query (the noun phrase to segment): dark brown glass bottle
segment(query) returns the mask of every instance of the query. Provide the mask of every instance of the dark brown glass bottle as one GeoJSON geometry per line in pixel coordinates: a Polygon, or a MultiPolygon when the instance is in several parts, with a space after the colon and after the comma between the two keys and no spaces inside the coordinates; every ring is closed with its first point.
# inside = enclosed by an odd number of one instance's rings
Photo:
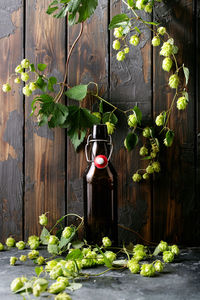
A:
{"type": "Polygon", "coordinates": [[[112,240],[113,244],[117,244],[117,174],[110,162],[110,158],[112,151],[112,145],[111,138],[108,134],[106,125],[102,124],[93,126],[93,133],[88,138],[88,142],[86,146],[86,157],[89,162],[89,164],[83,176],[84,198],[84,210],[85,226],[86,240],[91,243],[102,243],[102,238],[106,236],[112,240]],[[96,162],[102,161],[103,156],[105,164],[99,166],[96,162]],[[89,159],[87,153],[89,144],[91,143],[89,159]],[[106,157],[108,161],[106,166],[106,157]]]}

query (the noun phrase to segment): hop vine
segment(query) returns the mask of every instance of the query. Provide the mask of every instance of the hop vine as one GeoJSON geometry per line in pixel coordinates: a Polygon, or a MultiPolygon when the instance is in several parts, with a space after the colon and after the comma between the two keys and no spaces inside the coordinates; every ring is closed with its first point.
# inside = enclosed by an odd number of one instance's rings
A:
{"type": "Polygon", "coordinates": [[[41,63],[36,66],[25,57],[15,69],[15,73],[10,76],[7,83],[3,84],[2,88],[3,92],[10,92],[12,89],[10,81],[14,79],[14,83],[18,85],[24,83],[22,90],[24,95],[28,97],[35,95],[31,105],[32,109],[31,115],[36,117],[39,127],[47,124],[51,128],[57,127],[66,128],[69,136],[76,150],[84,140],[87,134],[87,130],[95,124],[103,123],[107,125],[108,133],[113,134],[117,128],[118,119],[116,115],[116,111],[125,115],[127,119],[127,126],[130,130],[124,140],[124,146],[128,151],[132,151],[138,143],[139,139],[139,131],[145,141],[139,151],[142,160],[147,162],[146,168],[137,170],[132,176],[133,182],[138,182],[142,180],[148,180],[151,175],[160,172],[161,168],[159,158],[162,146],[171,147],[173,143],[175,134],[173,128],[169,128],[169,122],[172,110],[176,104],[177,109],[181,111],[186,109],[189,102],[187,87],[189,76],[189,69],[183,65],[179,66],[176,57],[179,50],[166,28],[155,22],[150,22],[139,16],[139,12],[143,11],[148,14],[152,13],[155,4],[153,0],[132,0],[122,1],[130,11],[130,17],[125,13],[119,14],[113,17],[109,25],[109,29],[113,31],[114,39],[112,46],[114,51],[117,51],[116,58],[120,63],[128,56],[132,49],[140,44],[142,32],[139,28],[140,23],[147,27],[154,35],[151,42],[152,47],[160,48],[159,56],[163,57],[162,66],[163,71],[169,73],[168,85],[174,92],[174,96],[168,109],[159,113],[156,117],[154,123],[142,129],[142,113],[137,105],[125,111],[112,104],[109,99],[104,99],[99,93],[98,84],[94,82],[70,87],[67,84],[69,60],[76,45],[80,39],[84,29],[84,21],[93,14],[98,4],[98,0],[90,2],[80,1],[80,5],[73,5],[73,1],[54,0],[48,7],[47,13],[57,18],[68,16],[69,24],[72,25],[79,23],[81,24],[80,31],[71,48],[67,57],[65,74],[63,82],[58,82],[57,78],[45,74],[46,65],[41,63]],[[98,101],[99,107],[98,111],[91,111],[78,105],[65,105],[60,103],[61,98],[64,94],[70,99],[74,99],[79,103],[84,100],[87,95],[91,95],[98,101]],[[104,104],[109,105],[111,111],[104,111],[104,104]],[[181,79],[181,71],[185,77],[184,83],[181,79]],[[78,122],[74,122],[75,118],[78,122]]]}

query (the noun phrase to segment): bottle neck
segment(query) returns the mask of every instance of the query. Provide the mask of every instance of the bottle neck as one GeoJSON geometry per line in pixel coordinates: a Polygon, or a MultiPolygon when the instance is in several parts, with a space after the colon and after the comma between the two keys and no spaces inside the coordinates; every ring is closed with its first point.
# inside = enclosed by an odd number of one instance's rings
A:
{"type": "Polygon", "coordinates": [[[98,155],[106,155],[104,156],[108,157],[108,147],[106,142],[94,141],[92,146],[91,155],[92,160],[94,160],[94,158],[98,155]]]}

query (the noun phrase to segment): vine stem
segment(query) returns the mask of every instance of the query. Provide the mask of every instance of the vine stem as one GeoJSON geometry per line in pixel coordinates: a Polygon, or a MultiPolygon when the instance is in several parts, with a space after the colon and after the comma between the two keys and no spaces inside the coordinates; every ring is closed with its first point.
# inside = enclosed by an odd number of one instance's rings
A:
{"type": "Polygon", "coordinates": [[[101,101],[105,102],[105,103],[114,108],[114,110],[118,110],[123,113],[125,114],[126,112],[120,109],[111,103],[104,99],[98,95],[96,94],[91,94],[101,101]]]}
{"type": "Polygon", "coordinates": [[[65,67],[65,70],[64,81],[63,81],[61,89],[55,98],[55,101],[56,103],[59,102],[59,101],[62,96],[64,92],[64,89],[65,87],[68,74],[68,69],[70,58],[74,49],[74,48],[78,42],[83,32],[84,25],[84,21],[83,23],[82,21],[81,26],[79,33],[77,37],[73,43],[70,49],[67,59],[65,67]]]}
{"type": "Polygon", "coordinates": [[[171,103],[170,107],[168,111],[168,114],[167,119],[162,129],[159,134],[163,133],[162,132],[166,127],[166,126],[168,123],[171,113],[173,107],[177,94],[177,90],[176,88],[176,92],[171,103]]]}
{"type": "Polygon", "coordinates": [[[78,215],[73,213],[69,213],[69,214],[64,215],[61,219],[57,221],[51,229],[50,232],[51,233],[56,226],[62,221],[65,220],[63,219],[69,216],[74,216],[79,218],[80,220],[81,218],[81,222],[79,226],[78,225],[78,229],[81,225],[82,227],[83,221],[83,217],[81,217],[78,215]]]}
{"type": "Polygon", "coordinates": [[[140,239],[149,244],[156,245],[158,244],[144,239],[141,235],[132,229],[129,228],[124,226],[125,225],[118,224],[118,228],[119,227],[126,230],[131,232],[138,236],[140,239]]]}

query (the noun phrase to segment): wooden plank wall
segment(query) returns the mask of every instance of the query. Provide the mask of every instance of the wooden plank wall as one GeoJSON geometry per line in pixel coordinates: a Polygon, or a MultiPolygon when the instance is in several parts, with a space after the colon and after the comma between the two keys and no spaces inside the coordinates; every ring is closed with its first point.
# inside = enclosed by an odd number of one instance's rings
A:
{"type": "MultiPolygon", "coordinates": [[[[179,62],[183,61],[190,70],[189,94],[190,102],[186,111],[177,113],[176,107],[173,111],[170,126],[176,130],[176,140],[174,145],[162,155],[162,172],[147,183],[134,184],[131,178],[134,171],[145,166],[145,162],[139,161],[138,150],[128,153],[124,150],[123,141],[127,130],[125,117],[118,115],[121,126],[113,136],[114,150],[112,160],[118,173],[119,183],[119,223],[140,233],[146,240],[157,241],[164,239],[170,242],[193,245],[200,244],[200,204],[199,200],[200,172],[200,153],[199,130],[200,126],[199,93],[199,25],[200,7],[197,0],[182,0],[175,3],[160,4],[154,14],[148,17],[149,21],[160,19],[176,42],[179,48],[179,62]]],[[[3,94],[0,90],[0,240],[4,241],[8,235],[13,234],[17,239],[26,238],[31,234],[39,234],[41,228],[37,223],[39,215],[47,210],[51,216],[50,226],[61,216],[68,212],[83,214],[82,187],[82,174],[86,166],[86,162],[83,147],[76,153],[69,140],[64,129],[49,130],[47,127],[37,128],[36,120],[29,118],[31,98],[24,99],[22,93],[15,89],[9,94],[3,94]]],[[[172,96],[172,92],[167,85],[167,76],[161,69],[161,59],[157,49],[152,49],[150,40],[152,35],[150,31],[140,26],[143,33],[139,47],[132,49],[123,63],[116,62],[115,53],[111,46],[113,37],[107,28],[109,21],[115,14],[127,11],[121,0],[114,1],[100,0],[94,16],[85,23],[82,37],[74,52],[70,62],[68,82],[70,86],[91,81],[100,83],[102,95],[122,109],[127,109],[136,105],[141,108],[146,124],[161,111],[169,107],[172,96]]],[[[43,62],[49,65],[47,72],[63,80],[64,66],[67,53],[79,31],[80,24],[70,28],[64,20],[55,20],[44,13],[51,0],[14,1],[2,0],[0,4],[0,50],[1,56],[0,83],[4,83],[20,61],[25,56],[35,63],[43,62]]],[[[136,240],[134,234],[119,228],[119,239],[127,242],[136,240]]],[[[81,105],[92,107],[95,99],[89,98],[81,105]]]]}

